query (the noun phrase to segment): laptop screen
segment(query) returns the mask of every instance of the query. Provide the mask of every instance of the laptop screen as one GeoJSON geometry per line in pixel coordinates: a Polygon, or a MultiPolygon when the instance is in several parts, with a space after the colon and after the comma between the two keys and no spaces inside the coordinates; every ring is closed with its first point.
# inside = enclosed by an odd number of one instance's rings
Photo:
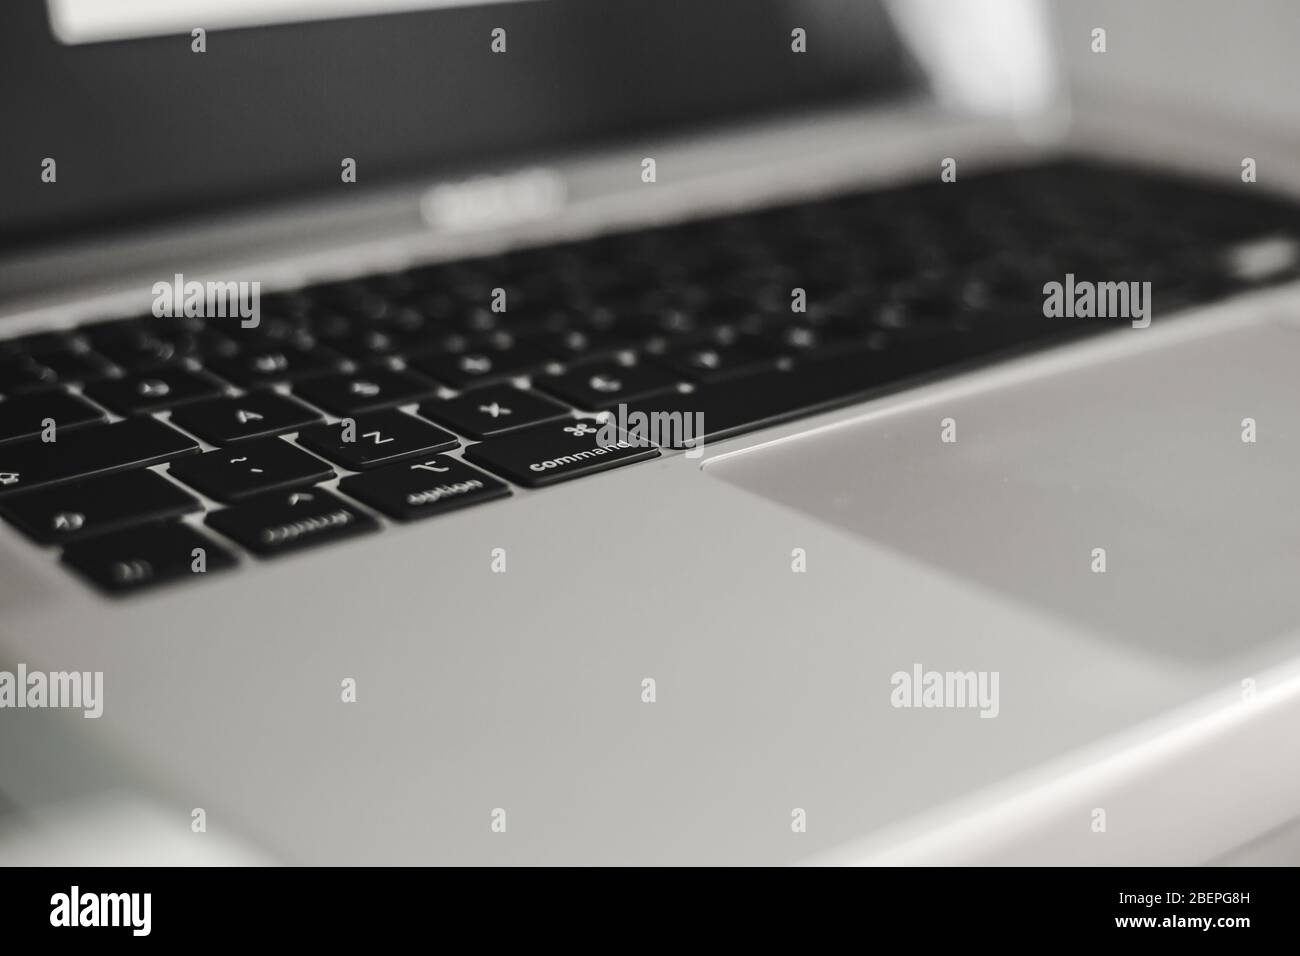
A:
{"type": "Polygon", "coordinates": [[[196,26],[206,29],[256,26],[277,23],[357,16],[493,2],[507,2],[503,0],[118,0],[112,3],[101,0],[49,0],[51,26],[57,38],[64,43],[90,42],[171,33],[190,33],[196,26]]]}
{"type": "Polygon", "coordinates": [[[6,0],[0,42],[0,123],[9,144],[0,154],[0,246],[28,248],[44,240],[210,210],[229,211],[247,202],[303,196],[337,187],[342,158],[356,159],[357,188],[369,188],[598,145],[641,140],[716,124],[895,94],[912,84],[905,57],[879,0],[536,0],[462,3],[426,0],[6,0]],[[807,54],[791,55],[792,30],[806,30],[807,54]],[[50,158],[56,162],[56,181],[45,174],[50,158]]]}

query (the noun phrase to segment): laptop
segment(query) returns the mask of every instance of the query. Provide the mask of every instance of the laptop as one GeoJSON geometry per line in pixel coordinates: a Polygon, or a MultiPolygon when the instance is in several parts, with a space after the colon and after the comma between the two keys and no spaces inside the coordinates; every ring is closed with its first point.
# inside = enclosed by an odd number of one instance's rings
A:
{"type": "Polygon", "coordinates": [[[12,862],[523,865],[1150,864],[1296,860],[1300,783],[1293,729],[1300,710],[1298,302],[1300,153],[1282,100],[1293,21],[1283,3],[1179,4],[781,0],[464,3],[13,0],[0,39],[0,167],[0,857],[12,862]]]}

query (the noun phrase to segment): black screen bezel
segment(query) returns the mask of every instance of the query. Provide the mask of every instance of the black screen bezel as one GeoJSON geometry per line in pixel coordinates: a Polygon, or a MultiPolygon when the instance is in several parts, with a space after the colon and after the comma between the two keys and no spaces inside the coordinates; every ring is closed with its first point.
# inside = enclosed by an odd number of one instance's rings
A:
{"type": "Polygon", "coordinates": [[[45,0],[8,0],[0,34],[0,123],[8,143],[0,153],[0,248],[28,248],[75,233],[109,230],[337,188],[342,157],[358,160],[358,188],[380,187],[448,168],[678,131],[726,121],[900,93],[914,82],[881,6],[872,0],[537,0],[208,32],[206,53],[192,53],[188,34],[63,46],[52,36],[45,0]],[[808,53],[792,54],[789,31],[799,25],[808,30],[808,53]],[[499,25],[507,30],[507,53],[492,54],[490,31],[499,25]],[[56,183],[41,181],[43,158],[57,161],[56,183]]]}

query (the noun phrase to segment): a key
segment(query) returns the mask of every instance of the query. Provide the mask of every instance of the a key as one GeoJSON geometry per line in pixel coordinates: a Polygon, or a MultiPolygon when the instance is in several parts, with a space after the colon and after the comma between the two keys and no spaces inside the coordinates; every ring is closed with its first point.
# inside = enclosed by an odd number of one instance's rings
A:
{"type": "Polygon", "coordinates": [[[342,491],[394,519],[404,521],[433,516],[462,507],[508,496],[511,492],[504,483],[478,470],[447,456],[432,456],[410,462],[387,467],[365,474],[346,477],[339,483],[342,491]]]}
{"type": "Polygon", "coordinates": [[[497,347],[472,348],[458,355],[439,355],[412,359],[412,365],[420,371],[455,388],[464,388],[521,375],[544,365],[550,360],[544,353],[529,345],[511,340],[508,345],[497,347]]]}
{"type": "Polygon", "coordinates": [[[294,392],[305,400],[337,416],[350,416],[368,410],[417,401],[435,390],[434,384],[421,376],[407,372],[388,369],[371,368],[348,374],[320,376],[294,384],[294,392]]]}
{"type": "Polygon", "coordinates": [[[84,391],[91,399],[122,415],[154,411],[221,394],[222,386],[206,375],[177,367],[161,367],[123,378],[105,380],[87,385],[84,391]]]}
{"type": "Polygon", "coordinates": [[[442,400],[434,399],[421,404],[418,409],[420,414],[473,439],[480,439],[525,427],[571,416],[568,408],[534,392],[526,391],[507,385],[489,385],[462,393],[454,398],[442,400]]]}
{"type": "Polygon", "coordinates": [[[249,388],[284,381],[295,381],[311,376],[325,375],[339,368],[339,357],[333,352],[317,347],[303,347],[286,344],[280,347],[244,350],[228,357],[210,357],[204,364],[216,374],[244,388],[249,388]]]}
{"type": "Polygon", "coordinates": [[[334,472],[327,464],[277,437],[250,440],[234,447],[216,450],[173,463],[170,473],[176,478],[207,496],[220,501],[236,501],[263,492],[312,484],[334,476],[334,472]]]}
{"type": "Polygon", "coordinates": [[[467,447],[465,457],[473,463],[526,487],[545,485],[659,456],[658,449],[643,443],[634,443],[598,422],[576,419],[568,424],[554,423],[512,433],[467,447]]]}
{"type": "Polygon", "coordinates": [[[182,522],[174,521],[137,527],[110,533],[69,545],[63,550],[62,560],[103,590],[116,594],[132,592],[157,584],[184,579],[201,580],[207,574],[234,566],[237,561],[230,552],[182,522]]]}
{"type": "Polygon", "coordinates": [[[44,430],[46,421],[53,421],[56,439],[59,430],[102,421],[107,417],[101,411],[79,397],[60,388],[25,394],[0,402],[0,443],[38,435],[44,430]]]}
{"type": "Polygon", "coordinates": [[[321,415],[289,398],[269,390],[259,390],[237,397],[225,397],[195,402],[176,409],[171,416],[171,421],[211,444],[221,445],[291,431],[320,421],[321,415]]]}
{"type": "Polygon", "coordinates": [[[308,449],[329,459],[350,470],[362,470],[393,462],[410,456],[430,453],[456,447],[458,439],[443,429],[395,409],[389,409],[359,415],[349,421],[312,426],[299,432],[298,442],[308,449]],[[343,440],[350,435],[352,440],[343,440]]]}
{"type": "Polygon", "coordinates": [[[532,385],[582,410],[603,410],[645,395],[673,391],[681,377],[673,372],[648,363],[629,365],[613,362],[599,362],[578,366],[558,375],[539,375],[532,379],[532,385]]]}
{"type": "Polygon", "coordinates": [[[106,475],[8,496],[0,500],[0,514],[35,540],[45,544],[77,540],[129,526],[176,517],[201,509],[200,501],[148,468],[106,475]]]}
{"type": "Polygon", "coordinates": [[[0,445],[0,495],[101,473],[152,465],[199,451],[197,442],[151,417],[139,417],[108,425],[89,425],[58,434],[55,442],[47,443],[35,438],[0,445]]]}
{"type": "Polygon", "coordinates": [[[379,526],[376,520],[328,491],[318,488],[306,488],[298,490],[279,491],[258,495],[233,506],[211,512],[204,518],[208,525],[260,556],[268,557],[377,530],[379,526]]]}

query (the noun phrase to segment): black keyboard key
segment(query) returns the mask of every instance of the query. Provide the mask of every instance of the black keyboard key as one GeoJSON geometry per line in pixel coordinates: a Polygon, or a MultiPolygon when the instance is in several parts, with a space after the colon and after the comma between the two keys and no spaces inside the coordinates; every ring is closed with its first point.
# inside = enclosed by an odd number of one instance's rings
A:
{"type": "Polygon", "coordinates": [[[36,361],[41,365],[52,370],[60,381],[68,383],[88,383],[107,378],[112,371],[112,366],[103,358],[83,349],[64,348],[42,352],[36,357],[36,361]]]}
{"type": "Polygon", "coordinates": [[[332,322],[320,332],[329,347],[341,352],[360,362],[364,362],[395,355],[421,355],[458,353],[466,350],[474,341],[470,336],[442,321],[431,318],[410,307],[401,307],[383,322],[342,324],[332,322]]]}
{"type": "Polygon", "coordinates": [[[608,435],[601,423],[576,419],[568,424],[554,423],[509,434],[467,447],[465,457],[474,463],[525,487],[537,487],[656,457],[660,454],[655,447],[631,442],[619,434],[608,435]]]}
{"type": "Polygon", "coordinates": [[[97,352],[129,371],[143,370],[189,358],[199,359],[233,354],[237,349],[233,343],[213,330],[188,331],[181,328],[153,330],[148,325],[110,323],[100,330],[88,329],[86,332],[97,352]]]}
{"type": "Polygon", "coordinates": [[[192,439],[150,417],[141,417],[106,425],[89,425],[58,434],[56,442],[46,443],[36,438],[0,445],[0,493],[16,492],[37,486],[67,481],[100,473],[148,466],[199,451],[199,445],[192,439]]]}
{"type": "Polygon", "coordinates": [[[362,329],[331,337],[326,340],[330,348],[358,362],[367,363],[398,354],[402,344],[401,338],[393,332],[377,327],[369,326],[362,329]]]}
{"type": "Polygon", "coordinates": [[[302,289],[293,289],[266,294],[262,296],[261,304],[263,313],[296,318],[302,318],[314,314],[315,308],[312,298],[302,289]]]}
{"type": "Polygon", "coordinates": [[[501,329],[507,317],[504,313],[495,312],[481,306],[470,306],[452,318],[452,324],[461,331],[472,335],[496,331],[501,329]]]}
{"type": "Polygon", "coordinates": [[[143,469],[100,476],[0,498],[0,514],[35,540],[46,544],[77,540],[134,525],[176,517],[201,509],[199,500],[151,470],[143,469]]]}
{"type": "Polygon", "coordinates": [[[773,363],[772,358],[742,344],[709,343],[690,347],[671,349],[655,357],[655,361],[689,381],[698,383],[715,381],[755,371],[773,363]]]}
{"type": "MultiPolygon", "coordinates": [[[[283,349],[289,350],[286,362],[301,364],[308,362],[317,339],[309,327],[308,319],[303,318],[263,314],[257,327],[244,328],[237,317],[209,319],[209,327],[218,331],[234,345],[238,353],[257,355],[274,354],[283,349]]],[[[321,358],[334,358],[324,353],[318,353],[321,358]]]]}
{"type": "Polygon", "coordinates": [[[620,314],[607,324],[593,319],[593,328],[630,334],[643,341],[656,342],[670,346],[692,342],[709,335],[706,325],[699,317],[680,309],[654,309],[630,314],[620,314]]]}
{"type": "Polygon", "coordinates": [[[599,362],[578,366],[558,375],[540,375],[533,378],[532,385],[582,410],[603,410],[642,396],[675,390],[681,376],[669,370],[647,363],[627,365],[615,362],[599,362]]]}
{"type": "Polygon", "coordinates": [[[420,414],[473,439],[481,439],[521,428],[570,417],[570,409],[534,392],[525,391],[509,385],[490,385],[468,391],[450,399],[434,399],[421,404],[418,409],[420,414]]]}
{"type": "Polygon", "coordinates": [[[71,350],[75,347],[75,336],[66,332],[51,331],[45,332],[31,333],[8,341],[5,346],[15,352],[35,356],[41,356],[54,352],[65,352],[71,350]]]}
{"type": "Polygon", "coordinates": [[[287,397],[270,390],[259,390],[237,397],[225,397],[194,402],[175,410],[170,417],[172,422],[212,444],[220,445],[292,431],[320,421],[321,415],[287,397]]]}
{"type": "MultiPolygon", "coordinates": [[[[699,386],[690,392],[664,393],[629,403],[629,413],[699,415],[704,437],[714,440],[865,398],[895,386],[969,361],[973,357],[950,338],[936,341],[877,350],[861,349],[828,358],[797,363],[789,371],[772,371],[699,386]]],[[[682,441],[670,440],[662,434],[651,436],[661,444],[687,448],[697,436],[694,426],[682,441]]]]}
{"type": "MultiPolygon", "coordinates": [[[[144,341],[158,341],[142,319],[114,319],[101,323],[93,323],[89,325],[83,325],[77,331],[96,350],[108,356],[107,347],[125,342],[144,341]]],[[[155,359],[155,362],[167,362],[176,356],[169,355],[164,358],[155,359]]]]}
{"type": "Polygon", "coordinates": [[[157,316],[146,314],[127,318],[89,323],[78,328],[76,332],[98,350],[107,342],[127,336],[142,334],[156,336],[167,340],[204,331],[206,327],[203,318],[195,316],[157,316]]]}
{"type": "Polygon", "coordinates": [[[297,439],[300,444],[350,470],[364,470],[412,456],[454,448],[459,444],[457,438],[443,429],[394,408],[360,415],[348,421],[313,426],[300,432],[297,439]],[[343,441],[344,435],[350,432],[353,441],[343,441]]]}
{"type": "Polygon", "coordinates": [[[249,388],[280,382],[291,382],[311,376],[323,375],[338,370],[341,360],[334,352],[318,347],[304,347],[287,344],[282,346],[259,349],[242,349],[234,355],[208,358],[204,364],[216,374],[244,388],[249,388]]]}
{"type": "Polygon", "coordinates": [[[207,375],[178,367],[162,367],[122,378],[106,380],[88,385],[83,389],[87,396],[118,414],[127,415],[154,411],[221,394],[223,390],[221,385],[207,375]]]}
{"type": "Polygon", "coordinates": [[[383,295],[359,281],[348,280],[309,287],[303,290],[318,308],[332,310],[365,322],[371,322],[385,318],[393,309],[392,302],[383,295]]]}
{"type": "Polygon", "coordinates": [[[83,542],[71,544],[63,550],[62,560],[103,590],[116,594],[134,592],[156,584],[185,579],[201,579],[207,574],[234,566],[237,562],[231,553],[182,522],[174,521],[137,527],[96,537],[83,542]]]}
{"type": "Polygon", "coordinates": [[[375,519],[328,491],[318,488],[307,488],[302,490],[273,492],[252,497],[239,504],[208,513],[205,520],[208,525],[260,556],[269,557],[377,530],[379,526],[375,519]]]}
{"type": "Polygon", "coordinates": [[[163,340],[142,334],[138,336],[121,337],[102,348],[101,353],[120,366],[128,371],[136,371],[174,362],[179,358],[177,347],[173,344],[163,340]]]}
{"type": "Polygon", "coordinates": [[[170,472],[174,477],[209,497],[221,501],[235,501],[268,491],[309,485],[334,476],[334,472],[326,463],[278,438],[272,437],[253,440],[234,447],[211,451],[174,463],[170,472]]]}
{"type": "Polygon", "coordinates": [[[411,364],[420,371],[454,388],[465,388],[518,376],[540,368],[551,360],[547,355],[531,345],[507,338],[501,345],[483,348],[472,348],[460,354],[426,356],[413,359],[411,364]]]}
{"type": "Polygon", "coordinates": [[[410,372],[376,368],[372,368],[353,373],[315,377],[295,384],[294,392],[305,400],[337,416],[351,416],[367,410],[414,402],[434,392],[437,387],[425,378],[410,372]]]}
{"type": "Polygon", "coordinates": [[[52,389],[44,391],[28,393],[0,402],[0,442],[15,440],[40,435],[48,419],[54,422],[56,440],[60,430],[103,421],[106,417],[104,413],[78,396],[61,389],[52,389]]]}
{"type": "Polygon", "coordinates": [[[388,330],[387,334],[396,340],[396,351],[407,357],[422,356],[439,356],[458,355],[468,351],[477,341],[462,332],[452,329],[431,327],[425,329],[412,331],[396,330],[388,330]]]}
{"type": "Polygon", "coordinates": [[[389,272],[369,276],[362,280],[364,286],[380,296],[392,300],[399,300],[409,296],[417,290],[417,285],[413,277],[408,272],[389,272]]]}
{"type": "Polygon", "coordinates": [[[544,332],[528,336],[527,341],[541,350],[561,361],[593,360],[610,356],[618,352],[633,348],[640,342],[637,336],[616,330],[571,328],[566,330],[544,332]]]}
{"type": "Polygon", "coordinates": [[[57,383],[57,376],[54,370],[42,365],[33,356],[21,355],[0,357],[0,391],[7,395],[17,394],[34,389],[46,388],[57,383]]]}
{"type": "Polygon", "coordinates": [[[829,322],[793,321],[783,318],[779,320],[755,321],[753,334],[744,336],[744,340],[751,348],[775,356],[797,357],[805,355],[823,353],[860,344],[871,332],[865,328],[861,330],[845,329],[829,322]]]}
{"type": "Polygon", "coordinates": [[[442,514],[452,510],[508,496],[511,492],[506,484],[478,470],[447,456],[434,456],[408,464],[395,465],[364,474],[346,477],[339,483],[342,491],[396,520],[407,521],[442,514]]]}

